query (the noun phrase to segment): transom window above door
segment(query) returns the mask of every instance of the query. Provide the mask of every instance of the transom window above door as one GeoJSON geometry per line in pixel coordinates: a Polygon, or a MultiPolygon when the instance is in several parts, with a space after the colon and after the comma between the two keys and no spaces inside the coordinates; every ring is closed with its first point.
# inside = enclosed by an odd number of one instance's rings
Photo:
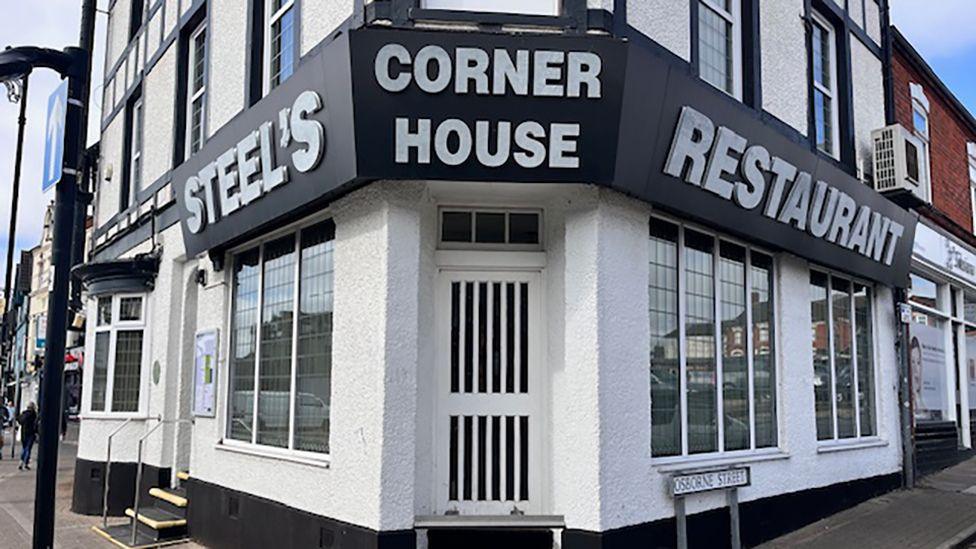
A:
{"type": "Polygon", "coordinates": [[[542,246],[542,213],[537,210],[473,209],[451,208],[443,208],[439,215],[439,243],[441,248],[460,249],[488,249],[539,250],[542,246]]]}

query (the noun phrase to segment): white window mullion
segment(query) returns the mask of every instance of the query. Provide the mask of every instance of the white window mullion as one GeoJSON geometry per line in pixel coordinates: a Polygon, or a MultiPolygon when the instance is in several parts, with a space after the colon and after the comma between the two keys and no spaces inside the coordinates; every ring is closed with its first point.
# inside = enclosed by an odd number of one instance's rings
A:
{"type": "Polygon", "coordinates": [[[116,341],[117,331],[112,327],[109,331],[109,343],[108,358],[106,372],[105,398],[104,399],[105,405],[104,412],[112,412],[113,408],[112,396],[114,389],[114,379],[115,361],[116,341]]]}
{"type": "Polygon", "coordinates": [[[288,449],[294,449],[295,423],[297,392],[297,374],[298,350],[300,290],[301,256],[301,231],[295,234],[296,250],[296,260],[294,278],[294,285],[292,325],[292,338],[289,404],[289,420],[288,449]]]}
{"type": "Polygon", "coordinates": [[[689,444],[688,438],[687,387],[687,349],[685,317],[686,309],[685,291],[686,287],[685,264],[685,232],[683,227],[678,228],[678,244],[676,258],[678,277],[678,318],[679,340],[679,387],[681,434],[681,455],[687,455],[689,444]]]}
{"type": "Polygon", "coordinates": [[[855,283],[852,281],[849,285],[849,308],[851,336],[851,373],[853,385],[853,398],[855,422],[855,437],[862,437],[860,409],[859,374],[858,363],[857,320],[856,315],[855,296],[854,291],[855,283]]]}
{"type": "Polygon", "coordinates": [[[714,317],[713,326],[716,334],[713,340],[715,356],[716,380],[715,385],[718,441],[717,447],[720,454],[725,451],[724,425],[724,385],[723,362],[723,336],[721,326],[722,319],[721,302],[721,257],[720,242],[719,238],[713,238],[713,265],[713,304],[714,317]]]}
{"type": "Polygon", "coordinates": [[[833,319],[833,275],[827,274],[827,303],[828,347],[830,370],[831,375],[829,381],[830,385],[831,405],[831,417],[833,428],[832,438],[836,441],[839,437],[837,415],[836,386],[835,349],[834,341],[835,335],[835,329],[833,319]]]}
{"type": "Polygon", "coordinates": [[[748,397],[749,449],[756,449],[756,432],[754,386],[754,369],[753,312],[752,303],[751,250],[747,250],[745,258],[745,291],[746,323],[744,335],[746,342],[748,397]]]}
{"type": "Polygon", "coordinates": [[[257,444],[258,421],[260,368],[261,358],[261,339],[264,292],[264,247],[263,243],[259,248],[258,271],[258,295],[256,316],[257,314],[255,333],[255,350],[252,398],[252,422],[251,429],[252,433],[251,440],[252,444],[257,444]]]}

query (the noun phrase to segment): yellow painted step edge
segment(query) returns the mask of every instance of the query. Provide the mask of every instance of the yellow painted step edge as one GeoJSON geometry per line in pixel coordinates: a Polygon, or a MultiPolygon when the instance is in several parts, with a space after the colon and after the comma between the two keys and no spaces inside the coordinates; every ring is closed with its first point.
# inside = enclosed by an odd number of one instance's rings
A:
{"type": "Polygon", "coordinates": [[[123,549],[144,549],[155,548],[178,544],[186,542],[186,539],[165,540],[165,541],[154,542],[147,544],[135,546],[131,546],[113,538],[112,536],[97,526],[92,526],[91,530],[101,537],[114,545],[123,549]]]}
{"type": "Polygon", "coordinates": [[[176,474],[177,478],[181,480],[185,481],[189,480],[190,476],[188,472],[182,471],[178,471],[176,474]]]}
{"type": "Polygon", "coordinates": [[[188,500],[185,498],[176,494],[173,494],[162,489],[154,487],[150,489],[149,494],[159,499],[166,501],[175,506],[183,508],[187,506],[188,500]]]}
{"type": "MultiPolygon", "coordinates": [[[[138,520],[144,524],[155,530],[160,530],[173,527],[185,526],[187,522],[186,519],[176,519],[164,521],[157,521],[145,516],[145,515],[140,514],[138,520]]],[[[126,516],[132,517],[136,514],[131,508],[127,508],[125,512],[126,516]]]]}

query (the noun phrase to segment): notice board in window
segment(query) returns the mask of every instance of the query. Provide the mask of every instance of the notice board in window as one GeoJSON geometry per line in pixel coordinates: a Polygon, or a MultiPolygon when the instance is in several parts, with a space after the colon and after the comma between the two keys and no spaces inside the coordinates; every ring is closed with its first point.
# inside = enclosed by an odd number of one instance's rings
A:
{"type": "Polygon", "coordinates": [[[217,368],[218,330],[211,330],[197,333],[195,339],[195,355],[194,394],[193,415],[203,417],[215,417],[215,393],[217,368]]]}

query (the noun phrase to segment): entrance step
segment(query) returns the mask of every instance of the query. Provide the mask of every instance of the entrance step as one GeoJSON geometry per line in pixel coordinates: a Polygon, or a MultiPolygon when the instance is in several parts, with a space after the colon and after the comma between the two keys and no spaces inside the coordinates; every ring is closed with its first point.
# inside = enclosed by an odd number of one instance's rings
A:
{"type": "Polygon", "coordinates": [[[186,542],[188,538],[184,537],[176,539],[162,540],[155,540],[150,536],[137,530],[136,544],[131,544],[131,524],[120,524],[118,525],[110,526],[104,529],[98,526],[93,526],[92,531],[117,547],[125,549],[144,549],[164,547],[180,544],[186,542]]]}
{"type": "Polygon", "coordinates": [[[168,512],[181,518],[186,518],[186,508],[188,504],[185,489],[176,489],[170,488],[166,489],[158,488],[151,488],[148,494],[153,497],[153,503],[155,507],[168,512]]]}
{"type": "MultiPolygon", "coordinates": [[[[187,532],[187,520],[183,517],[155,507],[140,508],[138,516],[138,529],[144,532],[150,537],[156,540],[165,540],[185,537],[187,532]]],[[[130,508],[124,512],[130,518],[135,517],[135,512],[130,508]]]]}
{"type": "Polygon", "coordinates": [[[177,471],[176,476],[179,480],[183,481],[187,481],[191,478],[189,472],[185,471],[177,471]]]}

